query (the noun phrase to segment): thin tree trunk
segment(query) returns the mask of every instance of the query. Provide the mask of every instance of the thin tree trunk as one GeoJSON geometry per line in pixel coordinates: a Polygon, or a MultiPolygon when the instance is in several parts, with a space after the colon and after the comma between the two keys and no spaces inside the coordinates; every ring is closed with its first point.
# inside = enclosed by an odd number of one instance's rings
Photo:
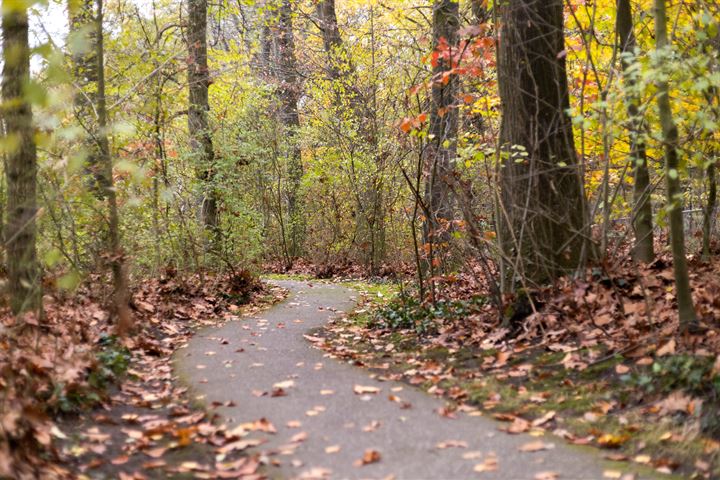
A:
{"type": "Polygon", "coordinates": [[[423,239],[426,244],[434,244],[441,247],[449,241],[453,210],[450,194],[450,177],[453,173],[457,147],[458,113],[456,105],[459,88],[459,79],[457,75],[449,72],[453,69],[453,58],[457,53],[459,22],[459,3],[454,0],[436,0],[433,6],[433,48],[436,53],[442,49],[445,53],[435,58],[432,72],[433,78],[431,91],[430,136],[426,150],[426,165],[427,177],[424,196],[429,216],[424,222],[423,231],[423,239]]]}
{"type": "Polygon", "coordinates": [[[68,0],[68,18],[71,29],[68,39],[68,46],[70,50],[70,58],[75,86],[73,101],[75,119],[88,135],[85,145],[85,167],[88,175],[87,179],[91,190],[101,198],[102,194],[102,168],[97,155],[96,142],[97,113],[95,109],[93,97],[97,82],[96,33],[94,11],[94,0],[68,0]]]}
{"type": "MultiPolygon", "coordinates": [[[[685,332],[691,324],[696,323],[696,314],[694,309],[685,253],[682,188],[680,183],[678,150],[679,146],[678,130],[673,118],[669,94],[669,85],[666,77],[660,76],[657,82],[657,102],[662,129],[665,154],[665,172],[667,193],[669,209],[669,218],[670,236],[680,324],[681,331],[685,332]]],[[[654,0],[656,50],[662,55],[669,47],[667,31],[667,17],[665,0],[654,0]]]]}
{"type": "Polygon", "coordinates": [[[379,139],[377,92],[378,88],[377,79],[376,40],[375,25],[375,10],[372,6],[370,10],[371,68],[371,76],[372,80],[370,101],[367,110],[369,114],[366,127],[368,143],[371,148],[375,168],[372,175],[369,195],[370,214],[365,216],[371,235],[371,248],[370,259],[371,274],[375,275],[381,263],[386,259],[386,216],[384,186],[384,173],[386,166],[387,154],[380,148],[379,139]]]}
{"type": "Polygon", "coordinates": [[[505,273],[511,281],[505,283],[506,288],[514,289],[523,278],[533,284],[542,284],[578,269],[583,261],[587,209],[582,187],[582,174],[575,150],[571,121],[567,113],[569,101],[563,29],[563,0],[510,0],[497,7],[501,18],[498,53],[498,79],[503,111],[500,136],[502,166],[501,175],[500,238],[507,264],[505,273]]]}
{"type": "Polygon", "coordinates": [[[107,200],[109,224],[108,233],[110,262],[113,280],[114,296],[117,319],[116,330],[120,336],[127,334],[132,327],[132,322],[128,306],[128,288],[125,267],[125,260],[121,245],[120,234],[120,222],[116,192],[113,175],[113,166],[108,135],[108,119],[106,103],[104,64],[103,0],[96,0],[96,46],[95,54],[97,61],[97,75],[96,108],[98,119],[97,139],[98,145],[98,165],[101,172],[101,185],[103,194],[107,200]]]}
{"type": "MultiPolygon", "coordinates": [[[[353,140],[356,150],[373,157],[375,169],[368,180],[362,184],[355,182],[357,189],[355,197],[357,210],[356,225],[360,244],[370,244],[365,260],[374,274],[385,256],[384,240],[385,236],[385,220],[382,171],[384,167],[386,155],[381,151],[378,144],[377,111],[375,85],[368,100],[364,103],[362,94],[356,82],[355,69],[351,55],[344,42],[338,25],[335,0],[320,0],[316,6],[316,21],[323,40],[323,46],[327,59],[326,72],[333,94],[334,107],[338,109],[338,115],[349,120],[350,134],[356,133],[362,141],[353,140]]],[[[371,66],[370,76],[375,83],[375,57],[375,11],[371,6],[370,11],[371,66]]]]}
{"type": "Polygon", "coordinates": [[[630,160],[633,170],[634,183],[633,188],[633,205],[632,224],[635,236],[635,241],[632,252],[634,260],[649,263],[654,260],[652,205],[650,196],[651,188],[646,148],[642,135],[643,122],[639,113],[639,99],[634,92],[636,81],[629,69],[632,65],[629,56],[634,54],[636,43],[633,27],[633,22],[631,5],[629,0],[617,0],[617,8],[616,29],[622,55],[621,61],[624,77],[626,94],[625,99],[628,117],[630,144],[630,160]]]}
{"type": "MultiPolygon", "coordinates": [[[[717,197],[717,171],[718,151],[716,147],[711,147],[709,157],[710,162],[707,166],[705,171],[706,177],[705,181],[707,194],[706,204],[704,208],[703,217],[703,250],[702,257],[704,261],[709,261],[711,257],[710,245],[711,243],[713,221],[716,215],[717,197]]],[[[717,58],[718,51],[720,50],[720,32],[716,32],[714,36],[709,39],[706,46],[706,54],[713,58],[717,58]]],[[[720,113],[720,99],[718,96],[718,89],[714,86],[706,95],[707,104],[714,106],[713,110],[717,119],[720,113]]],[[[718,71],[717,59],[712,67],[715,72],[718,71]]],[[[712,134],[708,134],[709,140],[712,141],[712,134]]]]}
{"type": "Polygon", "coordinates": [[[293,16],[291,0],[281,0],[279,11],[277,42],[280,68],[279,77],[280,83],[279,94],[281,106],[281,121],[286,129],[286,152],[289,185],[287,193],[288,215],[289,254],[292,261],[302,255],[302,246],[304,234],[304,222],[301,202],[299,197],[301,180],[303,175],[303,168],[300,148],[297,142],[297,131],[300,126],[298,107],[300,92],[297,69],[292,14],[293,16]]]}
{"type": "Polygon", "coordinates": [[[37,185],[37,157],[31,104],[24,98],[23,88],[30,79],[30,56],[27,9],[11,2],[4,1],[2,7],[3,59],[2,94],[4,105],[4,115],[7,137],[15,139],[16,147],[7,153],[6,167],[7,197],[7,223],[4,240],[7,247],[8,286],[11,308],[14,314],[41,308],[41,292],[40,269],[37,259],[36,247],[37,185]]]}
{"type": "Polygon", "coordinates": [[[162,87],[159,79],[157,80],[158,86],[155,101],[154,130],[153,134],[155,157],[155,164],[153,174],[153,229],[155,237],[155,265],[158,270],[161,266],[162,260],[161,243],[162,245],[162,231],[160,225],[160,200],[159,179],[164,161],[164,150],[162,134],[161,116],[162,104],[162,87]]]}
{"type": "Polygon", "coordinates": [[[190,137],[190,147],[195,161],[198,178],[201,182],[202,194],[200,216],[201,221],[213,239],[207,245],[213,249],[218,247],[217,243],[219,239],[217,194],[214,183],[214,154],[208,116],[209,112],[209,91],[210,79],[207,58],[207,0],[188,0],[188,22],[187,31],[188,53],[188,86],[189,92],[188,123],[188,129],[190,137]]]}
{"type": "Polygon", "coordinates": [[[706,203],[703,214],[703,252],[702,254],[703,260],[707,261],[711,258],[710,244],[712,233],[712,222],[715,215],[717,200],[716,156],[713,151],[711,162],[706,169],[706,175],[707,197],[706,203]]]}

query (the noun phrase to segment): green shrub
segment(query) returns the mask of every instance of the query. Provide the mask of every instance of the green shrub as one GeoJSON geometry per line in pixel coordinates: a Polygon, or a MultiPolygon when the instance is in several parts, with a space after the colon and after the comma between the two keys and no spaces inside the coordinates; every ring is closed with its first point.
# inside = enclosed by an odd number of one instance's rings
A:
{"type": "Polygon", "coordinates": [[[720,375],[714,371],[714,357],[703,357],[688,355],[676,355],[657,359],[650,370],[635,375],[629,378],[650,393],[669,393],[676,390],[683,390],[690,394],[716,400],[720,397],[720,375]]]}
{"type": "Polygon", "coordinates": [[[415,296],[401,295],[381,309],[377,310],[370,323],[371,328],[377,328],[393,330],[414,330],[418,335],[427,334],[436,332],[439,325],[448,320],[456,320],[467,316],[474,312],[487,301],[484,297],[474,297],[469,300],[438,301],[434,304],[420,302],[415,296]]]}
{"type": "Polygon", "coordinates": [[[104,335],[99,342],[99,349],[96,355],[96,360],[87,375],[87,381],[68,385],[62,382],[55,384],[53,395],[57,400],[57,408],[63,412],[75,412],[93,406],[101,401],[106,389],[115,382],[127,371],[131,357],[130,351],[119,343],[117,337],[113,335],[104,335]]]}

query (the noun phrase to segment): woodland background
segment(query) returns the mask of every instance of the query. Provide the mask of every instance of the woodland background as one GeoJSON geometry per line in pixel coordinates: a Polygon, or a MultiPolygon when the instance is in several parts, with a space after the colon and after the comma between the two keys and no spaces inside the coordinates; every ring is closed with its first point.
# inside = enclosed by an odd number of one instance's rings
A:
{"type": "MultiPolygon", "coordinates": [[[[640,350],[639,359],[672,342],[672,352],[694,358],[708,387],[697,390],[717,404],[719,369],[717,336],[720,283],[716,280],[718,123],[720,119],[720,5],[713,1],[614,0],[488,1],[347,0],[187,1],[71,0],[67,3],[3,0],[2,152],[4,181],[1,186],[3,288],[3,397],[22,411],[22,389],[33,390],[33,367],[47,376],[43,412],[69,384],[86,381],[87,365],[72,371],[61,386],[51,365],[34,366],[18,376],[19,351],[57,352],[57,342],[94,345],[100,335],[116,339],[146,327],[143,319],[157,307],[145,301],[171,282],[202,289],[208,285],[246,300],[261,272],[311,273],[321,278],[350,275],[397,280],[401,298],[378,320],[380,327],[432,335],[434,323],[448,321],[452,338],[524,340],[546,348],[549,341],[595,341],[594,359],[640,350]],[[483,306],[464,314],[442,307],[482,297],[483,306]],[[91,322],[93,334],[82,333],[84,322],[91,322]],[[67,307],[79,324],[70,326],[67,307]]],[[[27,434],[14,420],[0,430],[6,442],[27,434]]]]}

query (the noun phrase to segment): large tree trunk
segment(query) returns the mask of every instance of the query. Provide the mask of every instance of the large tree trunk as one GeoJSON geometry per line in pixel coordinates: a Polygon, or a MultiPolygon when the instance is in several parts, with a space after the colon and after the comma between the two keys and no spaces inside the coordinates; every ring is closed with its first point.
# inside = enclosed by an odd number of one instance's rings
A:
{"type": "Polygon", "coordinates": [[[347,54],[344,50],[344,44],[339,30],[335,6],[335,0],[318,0],[316,7],[317,24],[320,30],[323,41],[323,47],[328,59],[327,69],[330,80],[338,80],[344,75],[351,73],[353,67],[347,54]]]}
{"type": "Polygon", "coordinates": [[[533,284],[543,284],[580,267],[583,259],[586,222],[586,204],[583,191],[581,169],[575,151],[571,121],[568,115],[569,97],[565,59],[563,28],[563,0],[510,0],[498,6],[501,22],[498,51],[498,79],[503,111],[500,136],[502,154],[500,228],[502,246],[506,262],[507,288],[513,289],[522,278],[533,284]]]}
{"type": "Polygon", "coordinates": [[[295,47],[292,17],[292,6],[289,0],[281,0],[279,10],[277,42],[279,61],[279,78],[280,83],[279,96],[281,105],[280,118],[286,130],[287,146],[286,154],[289,184],[287,194],[289,225],[289,255],[293,260],[301,255],[304,232],[304,220],[302,214],[302,207],[299,197],[300,186],[303,174],[303,168],[300,148],[297,142],[297,131],[300,125],[298,109],[298,103],[300,91],[296,61],[295,47]]]}
{"type": "Polygon", "coordinates": [[[188,0],[188,17],[187,30],[188,54],[188,89],[189,95],[188,118],[188,129],[190,137],[190,147],[196,167],[202,190],[200,215],[201,221],[211,235],[213,241],[208,244],[213,248],[217,247],[218,236],[218,216],[217,193],[215,189],[213,168],[214,160],[214,154],[208,116],[209,112],[209,92],[210,79],[207,58],[207,0],[188,0]]]}
{"type": "MultiPolygon", "coordinates": [[[[680,324],[682,331],[686,331],[688,327],[696,321],[696,316],[693,304],[685,251],[682,191],[679,174],[679,141],[678,130],[673,118],[669,94],[670,90],[667,77],[658,76],[657,85],[657,98],[659,114],[662,128],[664,147],[666,187],[668,200],[670,236],[680,324]]],[[[654,0],[656,50],[661,57],[669,47],[667,31],[667,17],[665,0],[654,0]]]]}
{"type": "Polygon", "coordinates": [[[633,55],[636,45],[630,0],[617,0],[616,31],[622,56],[621,63],[623,69],[626,94],[625,101],[627,108],[630,143],[630,160],[633,170],[634,185],[633,190],[633,206],[632,223],[635,236],[635,241],[632,253],[636,260],[648,263],[652,262],[654,258],[652,208],[650,195],[651,189],[646,150],[642,134],[643,123],[639,113],[639,99],[634,92],[636,81],[632,73],[628,73],[631,63],[628,55],[633,55]]]}
{"type": "Polygon", "coordinates": [[[7,224],[4,238],[7,249],[8,286],[11,309],[15,313],[41,308],[41,290],[40,271],[36,251],[36,218],[38,211],[36,202],[37,186],[37,158],[31,105],[25,99],[23,89],[30,79],[30,51],[28,41],[28,17],[26,8],[3,1],[2,24],[4,66],[2,80],[2,94],[4,105],[4,117],[7,137],[16,140],[16,146],[7,153],[6,169],[7,193],[7,224]]]}
{"type": "Polygon", "coordinates": [[[117,198],[113,175],[113,166],[108,135],[108,118],[106,104],[106,96],[104,66],[103,0],[96,0],[96,6],[95,55],[97,63],[97,84],[95,100],[95,108],[97,112],[97,157],[101,190],[107,201],[109,225],[108,230],[108,251],[113,280],[115,308],[117,316],[116,329],[120,336],[125,335],[133,327],[128,306],[127,275],[125,269],[125,260],[121,245],[120,234],[120,222],[117,198]]]}
{"type": "Polygon", "coordinates": [[[454,0],[436,0],[433,7],[433,48],[435,52],[443,51],[434,61],[432,73],[431,104],[429,133],[430,137],[426,149],[425,168],[427,172],[424,197],[426,218],[423,228],[424,243],[432,245],[441,246],[449,241],[449,233],[453,216],[450,187],[457,147],[458,113],[456,104],[459,87],[459,76],[448,72],[453,68],[452,59],[457,53],[459,22],[459,3],[454,0]]]}

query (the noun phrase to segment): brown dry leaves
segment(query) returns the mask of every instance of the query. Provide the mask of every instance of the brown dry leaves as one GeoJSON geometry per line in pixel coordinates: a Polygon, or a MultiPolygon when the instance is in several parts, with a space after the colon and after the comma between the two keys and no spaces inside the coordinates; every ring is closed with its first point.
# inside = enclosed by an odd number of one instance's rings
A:
{"type": "Polygon", "coordinates": [[[381,459],[381,453],[374,449],[366,449],[362,457],[354,462],[354,466],[358,467],[379,462],[381,459]]]}
{"type": "MultiPolygon", "coordinates": [[[[69,469],[54,462],[72,458],[73,468],[115,471],[118,478],[135,478],[134,468],[164,469],[168,472],[192,472],[200,479],[216,474],[222,478],[251,477],[257,468],[257,461],[245,458],[208,465],[188,463],[174,466],[166,464],[163,458],[167,452],[198,443],[220,449],[239,441],[237,436],[228,434],[225,427],[208,422],[203,412],[193,410],[184,397],[185,389],[174,385],[169,361],[174,349],[186,341],[194,326],[236,318],[241,309],[234,305],[228,305],[221,295],[238,287],[231,278],[211,276],[180,278],[169,270],[163,277],[144,281],[133,294],[131,304],[138,330],[121,342],[133,355],[128,375],[112,399],[88,383],[88,375],[99,368],[98,353],[104,343],[100,340],[114,331],[114,322],[103,307],[107,284],[100,277],[92,277],[70,297],[50,290],[45,295],[45,317],[42,323],[32,317],[13,318],[6,311],[0,312],[0,394],[5,400],[0,416],[0,475],[14,478],[32,476],[52,478],[76,476],[69,469]],[[90,398],[94,395],[111,410],[85,416],[91,426],[66,424],[64,433],[53,421],[53,416],[66,406],[65,398],[90,398]],[[78,440],[73,440],[70,434],[76,427],[78,440]],[[115,412],[114,405],[124,409],[125,413],[115,412]],[[8,449],[8,442],[13,442],[14,448],[8,449]]],[[[261,419],[255,427],[267,432],[271,426],[261,419]]],[[[260,308],[260,304],[246,307],[246,311],[260,308]]],[[[243,445],[235,444],[231,450],[240,451],[243,445]]],[[[284,294],[278,289],[272,294],[279,298],[284,294]]]]}

